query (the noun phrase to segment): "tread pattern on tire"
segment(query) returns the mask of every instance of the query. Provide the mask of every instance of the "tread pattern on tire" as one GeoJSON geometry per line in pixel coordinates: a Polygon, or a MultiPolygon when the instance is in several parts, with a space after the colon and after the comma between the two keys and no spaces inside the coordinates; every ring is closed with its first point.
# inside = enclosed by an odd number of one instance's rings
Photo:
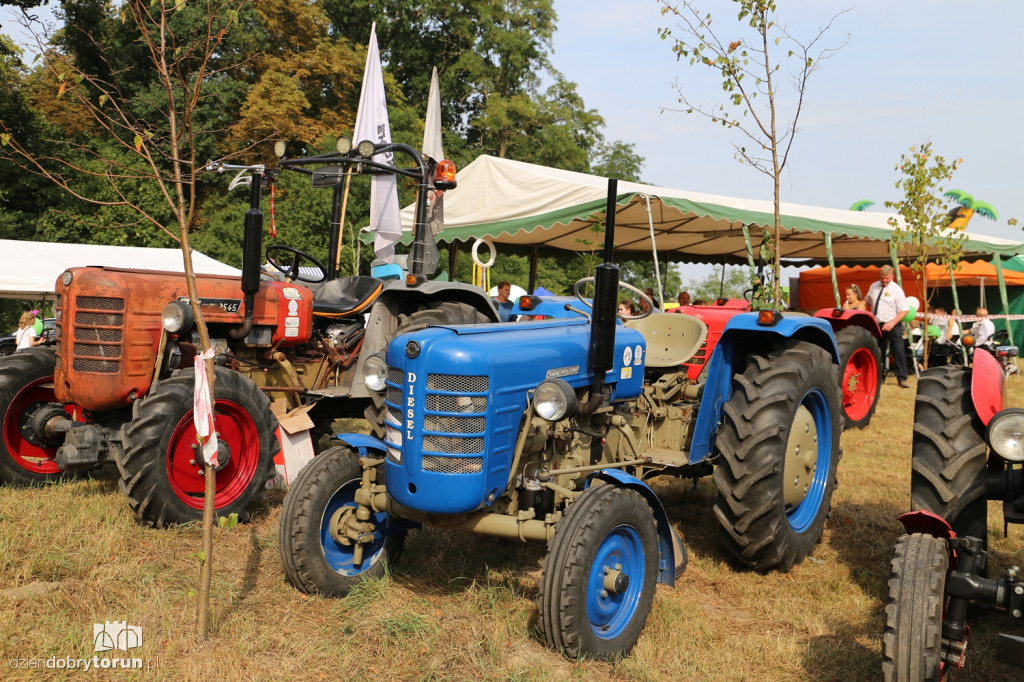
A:
{"type": "Polygon", "coordinates": [[[557,526],[544,561],[538,605],[540,613],[539,627],[549,646],[574,658],[585,655],[606,659],[625,654],[634,644],[644,626],[652,604],[657,570],[657,537],[653,517],[646,502],[638,493],[611,485],[602,485],[589,490],[569,506],[563,519],[557,526]],[[653,555],[646,557],[645,581],[651,584],[642,591],[634,620],[620,638],[626,646],[621,649],[611,648],[607,651],[585,651],[586,642],[595,640],[587,614],[585,590],[566,589],[581,579],[585,586],[590,567],[582,565],[581,561],[594,552],[606,536],[594,537],[601,532],[598,526],[607,510],[617,504],[629,504],[635,509],[646,509],[651,521],[649,530],[652,535],[653,555]],[[577,600],[582,595],[584,601],[581,605],[577,600]]]}
{"type": "Polygon", "coordinates": [[[842,380],[846,365],[849,359],[856,350],[863,348],[870,350],[875,358],[878,369],[873,400],[867,414],[858,420],[852,420],[844,413],[844,429],[859,428],[867,427],[877,407],[882,383],[881,378],[881,353],[878,341],[870,332],[862,327],[852,325],[839,330],[835,335],[840,357],[839,378],[842,380]]]}
{"type": "MultiPolygon", "coordinates": [[[[181,411],[184,405],[191,411],[194,388],[194,370],[186,370],[158,384],[158,389],[133,404],[133,419],[121,428],[123,451],[116,461],[120,475],[119,486],[137,517],[147,525],[159,528],[201,519],[202,511],[189,507],[179,500],[167,481],[166,449],[161,447],[169,417],[181,411]]],[[[274,473],[274,459],[281,447],[275,433],[279,423],[270,408],[269,398],[241,373],[217,367],[214,386],[216,400],[230,400],[243,405],[246,400],[254,401],[249,413],[256,427],[260,443],[259,460],[252,479],[245,490],[231,503],[216,510],[220,514],[237,513],[239,521],[246,522],[265,497],[265,483],[274,473]]]]}
{"type": "Polygon", "coordinates": [[[942,620],[948,557],[945,540],[928,535],[915,534],[901,536],[897,543],[891,564],[885,613],[885,628],[883,634],[883,674],[886,682],[916,682],[940,679],[942,620]]]}
{"type": "Polygon", "coordinates": [[[348,446],[337,446],[324,451],[306,465],[292,484],[282,507],[278,530],[279,551],[287,581],[305,594],[339,597],[345,596],[358,580],[381,577],[386,572],[385,564],[397,561],[404,543],[405,532],[392,534],[387,538],[384,553],[379,562],[358,576],[337,576],[327,563],[320,545],[319,534],[323,504],[339,489],[339,484],[349,480],[359,481],[361,474],[358,458],[348,446]]]}
{"type": "MultiPolygon", "coordinates": [[[[56,359],[54,351],[49,348],[28,348],[4,357],[0,367],[0,408],[3,412],[3,421],[7,418],[6,414],[11,402],[28,383],[48,375],[52,377],[55,371],[56,359]]],[[[63,472],[48,474],[34,473],[25,469],[13,460],[0,436],[0,483],[18,486],[33,486],[63,480],[74,476],[76,472],[63,472]]],[[[21,415],[10,415],[19,419],[21,415]]]]}
{"type": "Polygon", "coordinates": [[[749,355],[744,373],[733,376],[733,398],[724,406],[722,422],[716,441],[719,457],[713,476],[718,492],[713,510],[719,523],[719,538],[730,552],[749,566],[758,570],[788,570],[807,556],[820,539],[836,482],[836,472],[840,457],[839,440],[842,422],[840,389],[835,378],[835,367],[828,352],[809,342],[798,342],[762,355],[749,355]],[[801,534],[791,529],[785,510],[782,479],[789,430],[800,400],[812,387],[820,390],[826,398],[832,431],[830,467],[820,508],[811,526],[801,534]]]}
{"type": "Polygon", "coordinates": [[[987,508],[986,473],[988,457],[983,428],[970,399],[971,370],[958,366],[944,366],[929,369],[921,374],[915,401],[912,456],[911,509],[926,510],[945,518],[959,535],[967,535],[987,540],[987,508]]]}

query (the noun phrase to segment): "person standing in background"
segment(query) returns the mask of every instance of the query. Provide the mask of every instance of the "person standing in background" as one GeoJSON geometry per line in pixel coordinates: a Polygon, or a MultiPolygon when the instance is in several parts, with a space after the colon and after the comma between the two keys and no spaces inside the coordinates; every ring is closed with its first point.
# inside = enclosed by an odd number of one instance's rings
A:
{"type": "Polygon", "coordinates": [[[909,388],[903,325],[902,322],[909,312],[909,306],[904,291],[894,280],[894,268],[888,264],[881,267],[879,280],[871,285],[865,298],[868,308],[878,320],[881,326],[883,338],[888,339],[890,355],[893,359],[898,383],[901,388],[909,388]]]}
{"type": "Polygon", "coordinates": [[[35,329],[36,315],[31,311],[27,311],[21,315],[19,322],[19,327],[16,333],[16,351],[40,345],[45,343],[45,338],[41,336],[37,336],[35,329]]]}

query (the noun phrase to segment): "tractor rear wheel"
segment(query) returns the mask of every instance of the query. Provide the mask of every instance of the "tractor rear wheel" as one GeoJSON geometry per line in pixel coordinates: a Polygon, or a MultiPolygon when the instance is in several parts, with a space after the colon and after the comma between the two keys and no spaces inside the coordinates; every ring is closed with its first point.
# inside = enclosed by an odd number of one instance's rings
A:
{"type": "Polygon", "coordinates": [[[31,409],[45,403],[60,406],[54,393],[55,352],[48,348],[29,348],[12,354],[0,361],[0,414],[2,418],[3,439],[0,443],[0,483],[17,486],[31,486],[59,480],[66,475],[53,459],[60,444],[42,442],[34,434],[28,420],[31,409]]]}
{"type": "MultiPolygon", "coordinates": [[[[189,369],[161,383],[143,399],[134,403],[133,420],[122,428],[123,452],[117,459],[121,488],[138,518],[150,526],[161,527],[201,520],[204,505],[205,467],[199,455],[193,415],[194,370],[189,369]]],[[[281,448],[275,432],[279,424],[270,409],[270,401],[251,380],[237,372],[218,367],[215,374],[214,397],[214,421],[220,447],[216,477],[215,509],[218,515],[237,514],[240,521],[246,521],[265,497],[265,484],[274,474],[274,457],[281,448]]]]}
{"type": "Polygon", "coordinates": [[[929,511],[946,519],[958,536],[978,537],[987,545],[987,495],[986,488],[988,453],[983,427],[971,400],[971,370],[960,366],[944,366],[927,369],[919,378],[915,405],[912,452],[911,509],[929,511]]]}
{"type": "Polygon", "coordinates": [[[652,607],[658,567],[658,539],[654,515],[649,505],[638,493],[611,485],[599,485],[587,489],[569,506],[563,519],[557,526],[544,562],[540,596],[541,626],[549,646],[573,658],[582,657],[609,659],[627,654],[637,642],[652,607]]]}
{"type": "MultiPolygon", "coordinates": [[[[422,329],[430,325],[455,325],[488,323],[494,321],[481,311],[468,304],[448,301],[446,302],[431,302],[427,307],[408,314],[399,314],[396,330],[392,338],[402,334],[422,329]]],[[[377,438],[383,438],[385,414],[384,396],[370,390],[371,401],[364,411],[364,416],[377,438]]]]}
{"type": "Polygon", "coordinates": [[[867,329],[856,326],[850,326],[839,330],[835,335],[839,351],[842,376],[842,390],[843,410],[845,419],[844,429],[863,428],[868,425],[876,408],[882,382],[880,380],[881,354],[878,341],[867,329]]]}
{"type": "Polygon", "coordinates": [[[347,446],[338,446],[327,450],[310,461],[291,484],[282,509],[279,525],[279,552],[288,582],[304,593],[335,597],[344,597],[364,578],[381,578],[385,573],[385,563],[396,560],[404,544],[405,531],[391,529],[391,517],[385,513],[373,513],[370,520],[375,526],[370,540],[361,547],[362,558],[356,563],[355,544],[349,540],[338,541],[338,530],[347,523],[356,521],[355,493],[360,488],[362,475],[358,453],[347,446]]]}
{"type": "Polygon", "coordinates": [[[786,571],[809,555],[821,537],[836,482],[837,465],[840,458],[841,402],[835,367],[828,352],[808,342],[796,342],[785,348],[748,357],[746,371],[733,377],[733,397],[724,407],[716,444],[720,457],[713,476],[718,491],[714,511],[720,525],[719,535],[727,549],[745,563],[758,570],[776,569],[786,571]]]}
{"type": "Polygon", "coordinates": [[[937,681],[943,679],[942,642],[942,624],[948,563],[948,554],[945,540],[925,534],[901,535],[896,546],[888,582],[888,596],[885,608],[885,628],[883,634],[883,674],[885,682],[912,682],[937,681]]]}

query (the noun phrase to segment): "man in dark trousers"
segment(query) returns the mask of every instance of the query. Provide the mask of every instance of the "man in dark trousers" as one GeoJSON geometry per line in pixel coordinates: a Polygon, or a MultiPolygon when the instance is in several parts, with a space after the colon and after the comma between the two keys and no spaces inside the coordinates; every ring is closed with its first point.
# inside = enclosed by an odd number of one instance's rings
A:
{"type": "Polygon", "coordinates": [[[902,321],[909,312],[909,306],[904,291],[894,280],[894,268],[888,264],[881,267],[879,280],[871,285],[865,298],[868,307],[873,313],[881,326],[883,338],[888,340],[890,353],[893,358],[899,386],[903,388],[909,388],[907,381],[908,374],[902,321]]]}

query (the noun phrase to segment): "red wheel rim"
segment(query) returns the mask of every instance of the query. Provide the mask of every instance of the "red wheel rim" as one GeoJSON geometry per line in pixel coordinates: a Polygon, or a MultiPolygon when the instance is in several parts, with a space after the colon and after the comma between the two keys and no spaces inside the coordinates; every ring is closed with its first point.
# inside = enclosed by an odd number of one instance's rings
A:
{"type": "Polygon", "coordinates": [[[13,398],[4,417],[3,430],[4,444],[12,460],[26,470],[36,474],[55,474],[62,471],[54,460],[57,447],[43,447],[26,440],[21,431],[21,417],[31,404],[40,402],[57,403],[53,388],[53,376],[40,378],[24,386],[13,398]]]}
{"type": "MultiPolygon", "coordinates": [[[[247,489],[258,467],[260,452],[259,434],[255,423],[247,411],[237,403],[217,400],[215,410],[215,428],[219,439],[225,442],[231,452],[228,464],[216,474],[215,507],[219,509],[237,500],[247,489]]],[[[175,494],[187,505],[196,509],[203,509],[205,477],[199,473],[203,469],[193,445],[197,443],[192,411],[190,409],[175,427],[168,446],[167,459],[168,479],[175,494]]]]}
{"type": "Polygon", "coordinates": [[[878,368],[874,354],[867,348],[858,348],[853,352],[844,369],[843,381],[842,385],[844,412],[851,421],[859,421],[868,415],[875,400],[878,384],[878,368]]]}

